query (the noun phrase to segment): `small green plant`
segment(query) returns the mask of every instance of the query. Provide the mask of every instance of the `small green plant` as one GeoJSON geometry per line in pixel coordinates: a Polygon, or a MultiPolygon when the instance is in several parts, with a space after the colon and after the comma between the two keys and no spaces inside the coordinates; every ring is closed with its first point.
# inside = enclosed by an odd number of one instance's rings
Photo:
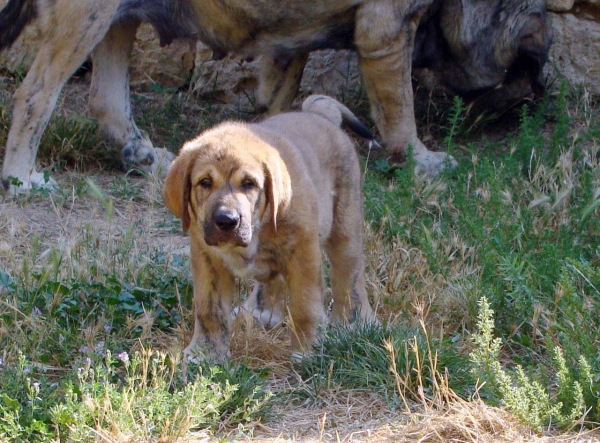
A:
{"type": "Polygon", "coordinates": [[[17,443],[25,443],[37,441],[48,441],[54,434],[48,415],[49,409],[53,403],[59,400],[53,393],[52,383],[48,377],[28,360],[20,351],[15,363],[11,365],[0,356],[0,441],[9,441],[17,443]]]}
{"type": "Polygon", "coordinates": [[[125,351],[114,358],[108,350],[101,361],[85,358],[77,369],[77,380],[65,387],[65,403],[53,405],[51,412],[53,422],[61,430],[61,434],[75,440],[91,440],[99,432],[104,435],[129,436],[146,440],[155,437],[182,437],[191,429],[218,429],[227,419],[227,425],[234,426],[259,417],[265,412],[271,395],[269,391],[259,389],[257,384],[264,380],[250,371],[245,371],[239,380],[247,386],[240,394],[238,385],[232,383],[218,366],[197,367],[194,376],[183,382],[181,363],[172,355],[144,349],[130,357],[125,351]]]}
{"type": "Polygon", "coordinates": [[[456,136],[462,129],[466,119],[466,115],[465,114],[466,108],[464,103],[460,96],[456,95],[453,99],[452,106],[449,112],[447,130],[447,134],[444,138],[444,142],[447,147],[451,148],[455,141],[456,136]]]}
{"type": "Polygon", "coordinates": [[[0,361],[0,440],[28,443],[48,441],[56,437],[66,441],[93,441],[98,434],[120,439],[126,436],[145,439],[182,437],[191,429],[206,429],[214,432],[224,427],[231,428],[268,417],[273,394],[265,387],[267,371],[253,371],[243,366],[230,364],[219,366],[205,364],[186,368],[177,355],[146,349],[136,352],[131,356],[124,351],[115,356],[105,347],[86,353],[74,362],[73,369],[64,374],[62,383],[55,383],[42,367],[31,362],[20,352],[16,362],[0,361]]]}
{"type": "Polygon", "coordinates": [[[115,158],[114,153],[108,153],[104,150],[96,149],[101,140],[97,122],[81,115],[71,116],[64,116],[58,115],[53,117],[41,140],[38,159],[47,164],[54,170],[60,170],[66,167],[75,167],[80,168],[94,164],[108,163],[115,158]]]}
{"type": "MultiPolygon", "coordinates": [[[[512,370],[505,369],[500,365],[501,340],[494,337],[494,324],[493,313],[486,298],[482,297],[479,302],[480,310],[477,323],[477,331],[473,336],[474,349],[470,355],[473,375],[477,376],[488,400],[500,404],[521,420],[539,431],[550,424],[557,424],[564,427],[569,427],[576,421],[584,417],[586,406],[582,386],[572,372],[568,370],[562,352],[559,348],[555,348],[554,353],[557,392],[553,396],[544,384],[528,375],[522,366],[518,365],[512,370]]],[[[589,385],[592,379],[588,363],[581,359],[584,377],[589,385]]]]}

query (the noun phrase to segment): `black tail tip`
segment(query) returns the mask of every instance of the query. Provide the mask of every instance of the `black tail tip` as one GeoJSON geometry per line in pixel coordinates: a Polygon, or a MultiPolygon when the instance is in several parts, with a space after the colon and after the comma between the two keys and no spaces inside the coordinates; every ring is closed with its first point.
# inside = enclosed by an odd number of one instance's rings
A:
{"type": "Polygon", "coordinates": [[[381,146],[378,142],[373,134],[368,127],[356,118],[344,118],[343,123],[346,127],[359,136],[371,142],[373,146],[377,148],[381,148],[381,146]]]}

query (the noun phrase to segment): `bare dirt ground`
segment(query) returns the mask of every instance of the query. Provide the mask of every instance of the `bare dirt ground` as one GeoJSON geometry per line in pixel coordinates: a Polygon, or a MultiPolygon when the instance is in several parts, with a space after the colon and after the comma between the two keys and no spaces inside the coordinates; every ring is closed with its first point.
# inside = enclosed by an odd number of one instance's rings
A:
{"type": "MultiPolygon", "coordinates": [[[[16,266],[22,257],[31,255],[32,248],[38,248],[38,262],[57,249],[66,251],[65,258],[76,254],[81,237],[89,234],[90,230],[99,238],[124,236],[128,226],[135,226],[133,254],[145,255],[148,250],[159,249],[168,253],[188,254],[188,240],[162,202],[160,194],[161,178],[125,177],[124,173],[114,169],[113,163],[87,162],[85,158],[79,158],[65,170],[59,167],[53,176],[61,186],[60,195],[0,196],[0,265],[7,267],[16,266]],[[81,196],[89,177],[104,192],[105,196],[81,196]],[[109,209],[105,200],[110,200],[112,205],[109,209]]],[[[413,405],[410,411],[392,409],[375,393],[343,392],[317,404],[280,404],[276,407],[277,419],[249,427],[242,433],[232,432],[238,439],[259,442],[483,442],[600,442],[600,433],[577,429],[557,435],[552,432],[537,434],[531,429],[520,424],[505,411],[487,406],[478,400],[467,402],[457,398],[446,404],[413,405]]],[[[281,391],[286,389],[293,374],[287,358],[289,354],[286,330],[279,328],[268,332],[250,327],[244,319],[237,322],[232,346],[234,359],[249,355],[252,366],[272,368],[272,389],[281,391]]],[[[185,138],[203,126],[200,118],[221,119],[205,104],[183,96],[179,114],[184,120],[185,138]]],[[[56,113],[64,115],[86,115],[86,80],[73,82],[68,85],[56,113]]],[[[170,130],[183,127],[177,116],[159,126],[154,123],[160,120],[161,115],[152,115],[150,127],[145,126],[159,146],[175,144],[179,138],[170,138],[170,130]]],[[[164,94],[138,93],[137,104],[146,107],[146,122],[149,114],[159,114],[169,100],[164,94]]],[[[150,337],[163,345],[174,342],[185,343],[190,335],[189,315],[184,325],[170,337],[150,337]]],[[[15,80],[0,77],[0,103],[7,103],[15,84],[15,80]]],[[[51,150],[40,158],[42,163],[51,165],[56,160],[51,150]]],[[[212,437],[198,434],[190,436],[190,441],[212,441],[212,437]]],[[[107,157],[119,155],[100,141],[97,149],[108,151],[107,157]]],[[[8,114],[1,117],[8,123],[8,114]]],[[[100,250],[96,254],[108,253],[100,250]]]]}

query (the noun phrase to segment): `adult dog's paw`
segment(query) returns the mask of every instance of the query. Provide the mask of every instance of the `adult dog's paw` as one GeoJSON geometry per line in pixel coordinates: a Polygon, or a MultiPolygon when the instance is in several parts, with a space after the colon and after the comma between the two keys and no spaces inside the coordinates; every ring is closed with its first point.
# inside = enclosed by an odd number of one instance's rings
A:
{"type": "Polygon", "coordinates": [[[28,176],[22,177],[10,176],[6,179],[2,179],[2,187],[11,194],[15,194],[27,192],[33,189],[46,189],[52,191],[58,190],[58,185],[56,181],[49,176],[47,172],[40,173],[42,172],[33,171],[28,176]]]}
{"type": "Polygon", "coordinates": [[[440,174],[445,168],[454,168],[458,163],[452,156],[446,153],[430,151],[426,149],[413,154],[413,158],[416,164],[415,167],[415,172],[418,174],[425,174],[434,177],[440,174]]]}
{"type": "Polygon", "coordinates": [[[168,169],[176,155],[164,148],[155,148],[147,138],[143,137],[132,140],[123,147],[122,152],[122,159],[124,166],[127,170],[132,169],[141,171],[148,174],[157,174],[160,176],[165,176],[168,169]]]}

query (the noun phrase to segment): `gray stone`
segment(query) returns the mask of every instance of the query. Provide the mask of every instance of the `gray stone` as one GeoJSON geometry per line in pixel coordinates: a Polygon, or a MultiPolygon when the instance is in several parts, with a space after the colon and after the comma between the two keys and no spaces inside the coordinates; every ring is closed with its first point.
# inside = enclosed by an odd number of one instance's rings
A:
{"type": "Polygon", "coordinates": [[[575,87],[585,87],[594,94],[600,94],[600,21],[587,13],[574,14],[570,13],[550,13],[551,21],[555,33],[553,43],[550,49],[549,61],[547,65],[550,75],[557,74],[563,77],[575,87]]]}
{"type": "Polygon", "coordinates": [[[548,10],[560,12],[567,11],[571,10],[574,6],[575,0],[547,0],[547,6],[548,10]]]}

